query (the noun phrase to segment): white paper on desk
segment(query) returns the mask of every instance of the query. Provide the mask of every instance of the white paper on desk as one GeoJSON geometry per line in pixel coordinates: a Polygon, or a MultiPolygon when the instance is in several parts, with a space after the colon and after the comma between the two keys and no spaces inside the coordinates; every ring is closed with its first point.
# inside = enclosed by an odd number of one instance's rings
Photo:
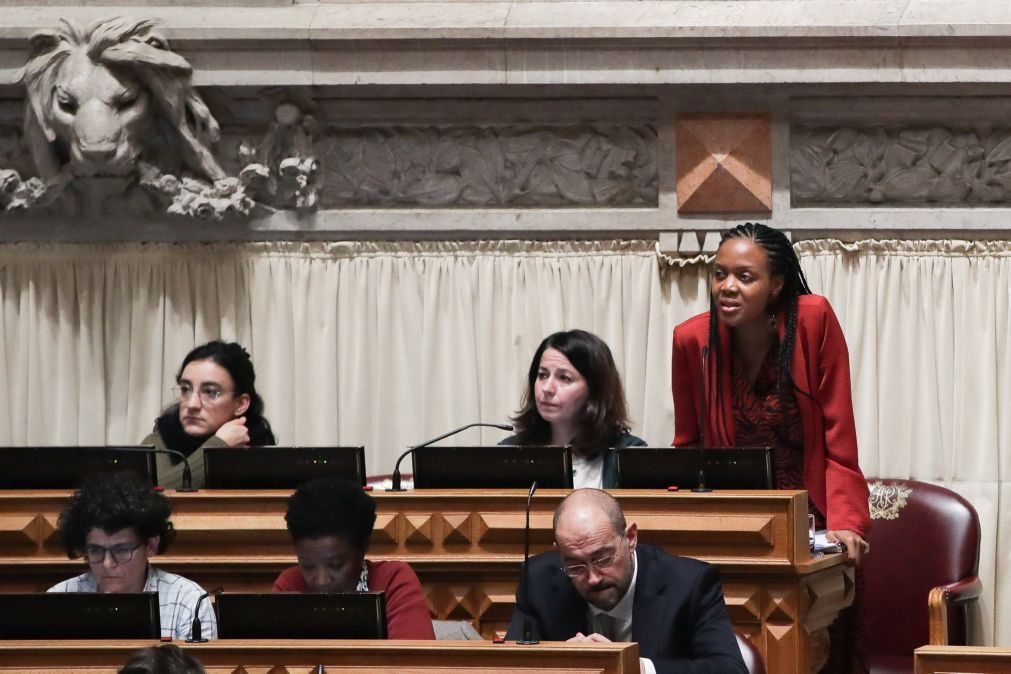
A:
{"type": "Polygon", "coordinates": [[[815,552],[833,553],[842,552],[843,548],[839,543],[832,541],[827,538],[827,530],[821,530],[816,532],[815,531],[814,541],[812,549],[815,552]]]}

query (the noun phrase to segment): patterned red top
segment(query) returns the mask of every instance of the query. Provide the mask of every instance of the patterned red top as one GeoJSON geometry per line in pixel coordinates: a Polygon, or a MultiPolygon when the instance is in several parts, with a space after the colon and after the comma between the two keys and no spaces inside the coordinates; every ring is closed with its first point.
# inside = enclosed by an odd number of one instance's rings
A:
{"type": "MultiPolygon", "coordinates": [[[[749,385],[743,366],[738,358],[732,358],[731,381],[732,388],[736,445],[744,447],[772,447],[776,486],[779,489],[805,489],[803,480],[804,464],[804,432],[800,412],[794,395],[789,393],[782,395],[777,391],[777,371],[778,343],[771,348],[759,372],[753,385],[749,385]]],[[[815,514],[818,527],[824,529],[824,517],[810,504],[810,511],[815,514]]]]}

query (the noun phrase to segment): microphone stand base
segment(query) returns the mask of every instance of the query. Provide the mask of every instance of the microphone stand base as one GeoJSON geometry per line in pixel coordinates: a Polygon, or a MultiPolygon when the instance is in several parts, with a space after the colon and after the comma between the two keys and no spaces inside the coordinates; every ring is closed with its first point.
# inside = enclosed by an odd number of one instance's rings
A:
{"type": "Polygon", "coordinates": [[[405,492],[409,490],[405,488],[393,488],[391,487],[386,489],[383,491],[390,492],[405,492]]]}
{"type": "Polygon", "coordinates": [[[694,493],[709,493],[713,491],[711,488],[704,486],[697,486],[693,488],[692,487],[691,492],[694,493]]]}
{"type": "Polygon", "coordinates": [[[207,643],[209,640],[205,638],[201,638],[199,639],[187,639],[186,638],[185,643],[207,643]]]}
{"type": "Polygon", "coordinates": [[[540,643],[538,640],[531,640],[524,639],[520,640],[517,640],[515,643],[519,645],[536,645],[540,643]]]}

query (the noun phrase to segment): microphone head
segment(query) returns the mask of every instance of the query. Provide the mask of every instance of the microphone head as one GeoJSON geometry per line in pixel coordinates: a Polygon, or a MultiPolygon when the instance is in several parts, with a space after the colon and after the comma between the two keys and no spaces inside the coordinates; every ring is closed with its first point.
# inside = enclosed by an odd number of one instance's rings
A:
{"type": "Polygon", "coordinates": [[[507,424],[490,424],[493,426],[501,430],[507,431],[511,431],[515,429],[514,428],[513,425],[507,424]]]}

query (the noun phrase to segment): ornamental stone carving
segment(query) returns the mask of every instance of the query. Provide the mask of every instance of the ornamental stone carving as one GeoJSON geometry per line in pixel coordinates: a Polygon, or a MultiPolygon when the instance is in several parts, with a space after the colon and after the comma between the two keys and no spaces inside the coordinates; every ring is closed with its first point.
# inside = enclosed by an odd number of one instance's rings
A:
{"type": "Polygon", "coordinates": [[[83,27],[69,20],[30,37],[31,54],[19,77],[26,90],[22,120],[5,117],[0,133],[0,212],[41,212],[91,220],[107,215],[174,215],[214,220],[263,215],[278,210],[310,212],[320,208],[495,208],[654,207],[658,205],[658,136],[649,124],[534,123],[485,125],[455,122],[419,125],[352,124],[323,118],[304,92],[277,90],[259,100],[268,101],[274,116],[261,122],[248,111],[266,112],[247,98],[234,99],[221,89],[199,92],[193,87],[191,63],[171,49],[152,21],[110,18],[83,27]],[[224,129],[204,96],[229,124],[224,129]]]}
{"type": "Polygon", "coordinates": [[[544,207],[655,206],[658,202],[657,134],[650,126],[594,125],[525,125],[489,126],[462,125],[340,129],[332,129],[317,148],[324,174],[321,199],[327,208],[360,206],[387,207],[544,207]]]}
{"type": "MultiPolygon", "coordinates": [[[[19,76],[26,88],[22,137],[4,138],[0,151],[0,208],[8,211],[38,208],[75,215],[166,212],[180,215],[219,219],[229,214],[248,215],[259,206],[310,208],[315,204],[314,187],[305,175],[315,173],[315,162],[310,156],[278,157],[276,151],[253,152],[245,159],[254,164],[230,176],[224,171],[213,150],[221,135],[219,124],[191,82],[192,68],[187,60],[171,50],[166,39],[156,31],[152,21],[114,18],[97,21],[86,28],[66,20],[56,29],[36,32],[30,39],[31,56],[19,76]],[[25,150],[33,164],[26,169],[18,150],[25,150]],[[259,205],[253,197],[265,198],[259,205]]],[[[278,116],[286,120],[293,116],[289,105],[278,116]]],[[[268,134],[278,135],[273,126],[268,134]]]]}
{"type": "Polygon", "coordinates": [[[851,205],[880,204],[968,204],[1001,203],[1011,201],[1011,129],[982,126],[977,128],[912,127],[896,128],[878,126],[859,129],[844,127],[794,128],[791,141],[791,191],[794,204],[828,204],[851,205]]]}

